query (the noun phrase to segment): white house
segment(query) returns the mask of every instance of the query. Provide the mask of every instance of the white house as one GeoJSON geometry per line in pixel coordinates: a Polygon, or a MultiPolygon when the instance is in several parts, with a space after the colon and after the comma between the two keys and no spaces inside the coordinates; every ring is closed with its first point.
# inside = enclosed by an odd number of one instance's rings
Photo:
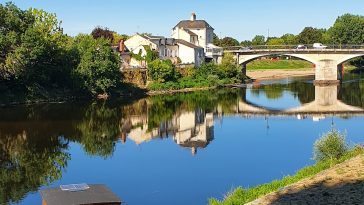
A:
{"type": "MultiPolygon", "coordinates": [[[[152,50],[157,51],[159,54],[159,58],[162,59],[169,59],[173,61],[171,62],[176,62],[177,60],[179,50],[175,39],[170,38],[166,38],[162,36],[153,36],[138,34],[136,34],[124,42],[125,46],[131,53],[136,54],[141,54],[142,57],[145,57],[147,54],[147,46],[152,50]]],[[[145,66],[145,62],[140,62],[136,59],[131,59],[130,64],[130,66],[134,67],[138,67],[139,66],[143,67],[145,66]]]]}
{"type": "Polygon", "coordinates": [[[205,60],[204,50],[203,48],[191,43],[184,40],[179,39],[175,41],[177,42],[178,48],[179,57],[183,64],[193,64],[197,67],[201,65],[205,60]]]}
{"type": "MultiPolygon", "coordinates": [[[[204,20],[196,20],[196,14],[193,13],[190,20],[184,20],[179,22],[173,29],[172,38],[166,38],[162,36],[156,36],[137,34],[133,36],[124,42],[126,48],[130,53],[139,54],[143,57],[147,54],[146,46],[153,50],[159,52],[159,59],[169,59],[176,64],[179,57],[182,64],[193,64],[197,67],[207,60],[208,61],[214,61],[219,63],[223,54],[223,49],[212,44],[213,43],[214,29],[204,20]]],[[[125,62],[129,62],[129,66],[134,67],[145,67],[146,63],[135,58],[125,59],[125,62]]],[[[124,45],[119,46],[124,48],[124,45]]]]}
{"type": "Polygon", "coordinates": [[[214,45],[213,46],[214,29],[204,20],[196,20],[196,14],[192,13],[190,20],[185,20],[181,21],[173,28],[172,33],[172,38],[183,40],[203,48],[205,53],[206,57],[218,62],[221,60],[223,53],[223,49],[214,45]]]}

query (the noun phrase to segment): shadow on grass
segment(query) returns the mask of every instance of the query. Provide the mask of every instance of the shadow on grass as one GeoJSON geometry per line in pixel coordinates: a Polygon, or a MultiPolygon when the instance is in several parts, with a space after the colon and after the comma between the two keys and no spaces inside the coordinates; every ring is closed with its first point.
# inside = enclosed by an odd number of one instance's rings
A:
{"type": "Polygon", "coordinates": [[[330,186],[330,182],[324,182],[308,187],[302,191],[296,192],[288,189],[288,194],[279,195],[277,199],[273,201],[269,204],[278,205],[305,204],[325,205],[330,204],[336,204],[340,205],[345,204],[364,204],[364,181],[355,181],[351,182],[345,183],[340,182],[330,186]]]}

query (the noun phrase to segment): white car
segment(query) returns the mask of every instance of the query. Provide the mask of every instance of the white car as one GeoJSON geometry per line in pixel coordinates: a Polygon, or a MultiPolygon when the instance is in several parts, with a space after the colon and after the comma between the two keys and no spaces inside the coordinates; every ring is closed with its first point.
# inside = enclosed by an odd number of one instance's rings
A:
{"type": "Polygon", "coordinates": [[[313,46],[314,49],[324,49],[328,47],[326,46],[321,43],[314,43],[313,46]]]}
{"type": "Polygon", "coordinates": [[[301,45],[301,44],[297,46],[296,49],[307,49],[307,46],[303,45],[301,45]]]}

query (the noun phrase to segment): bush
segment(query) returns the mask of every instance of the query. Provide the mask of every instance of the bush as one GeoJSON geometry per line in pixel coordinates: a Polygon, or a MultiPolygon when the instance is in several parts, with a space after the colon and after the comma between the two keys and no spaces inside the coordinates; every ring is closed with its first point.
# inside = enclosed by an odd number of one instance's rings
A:
{"type": "Polygon", "coordinates": [[[217,65],[213,63],[204,63],[198,68],[196,68],[196,71],[195,76],[207,77],[209,75],[216,75],[217,73],[217,65]]]}
{"type": "Polygon", "coordinates": [[[160,60],[158,59],[148,63],[148,73],[150,78],[154,81],[159,82],[163,82],[170,81],[175,79],[176,75],[175,69],[173,63],[169,60],[160,60]]]}
{"type": "Polygon", "coordinates": [[[346,143],[345,139],[346,139],[345,135],[334,129],[325,134],[319,139],[315,142],[314,147],[314,159],[317,161],[334,160],[338,159],[343,156],[347,151],[348,153],[348,146],[346,143]]]}
{"type": "Polygon", "coordinates": [[[218,67],[218,74],[220,78],[220,79],[229,78],[236,78],[238,75],[240,71],[239,72],[239,68],[236,64],[236,62],[233,55],[229,53],[227,53],[223,58],[221,63],[218,67]]]}

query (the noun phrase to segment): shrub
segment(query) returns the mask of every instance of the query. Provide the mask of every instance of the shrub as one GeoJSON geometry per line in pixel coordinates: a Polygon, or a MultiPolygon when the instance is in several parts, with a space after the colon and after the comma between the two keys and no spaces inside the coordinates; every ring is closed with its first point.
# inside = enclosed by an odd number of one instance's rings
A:
{"type": "Polygon", "coordinates": [[[196,71],[195,76],[199,76],[206,77],[209,75],[216,75],[217,73],[217,65],[213,63],[202,63],[200,67],[196,69],[196,71]]]}
{"type": "Polygon", "coordinates": [[[174,80],[176,76],[175,77],[176,74],[174,66],[170,60],[160,60],[158,59],[153,61],[148,64],[148,73],[150,78],[154,81],[160,82],[164,82],[174,80]]]}
{"type": "Polygon", "coordinates": [[[236,62],[232,54],[227,53],[223,58],[221,63],[218,67],[218,74],[220,78],[220,79],[227,78],[236,78],[238,75],[240,71],[239,72],[239,68],[236,64],[236,62]]]}
{"type": "Polygon", "coordinates": [[[334,129],[325,134],[319,139],[315,142],[314,147],[314,159],[317,161],[334,160],[338,159],[344,155],[348,150],[348,146],[346,143],[345,139],[346,139],[345,135],[334,129]]]}

